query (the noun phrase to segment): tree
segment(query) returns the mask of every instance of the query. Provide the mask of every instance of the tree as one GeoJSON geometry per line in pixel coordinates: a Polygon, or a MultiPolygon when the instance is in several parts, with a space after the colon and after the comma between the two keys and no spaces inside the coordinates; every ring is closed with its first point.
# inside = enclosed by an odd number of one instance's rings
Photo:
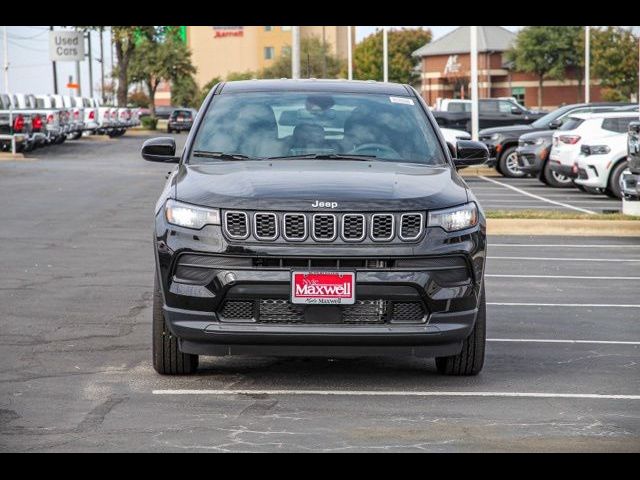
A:
{"type": "Polygon", "coordinates": [[[150,38],[146,37],[139,41],[130,60],[129,73],[132,81],[144,83],[150,100],[150,117],[155,119],[155,97],[157,89],[162,81],[170,82],[195,73],[195,68],[191,62],[191,53],[184,43],[172,32],[165,31],[161,34],[157,33],[150,38]]]}
{"type": "Polygon", "coordinates": [[[208,83],[203,86],[200,92],[199,101],[199,105],[202,105],[207,96],[215,85],[223,81],[221,77],[213,77],[208,83]]]}
{"type": "Polygon", "coordinates": [[[257,78],[258,76],[257,72],[249,71],[250,70],[243,72],[231,72],[227,75],[226,80],[227,81],[249,80],[252,79],[257,78]]]}
{"type": "MultiPolygon", "coordinates": [[[[414,84],[420,79],[419,74],[414,70],[418,61],[411,54],[425,44],[430,42],[432,38],[432,32],[421,28],[415,29],[402,28],[401,30],[388,30],[388,52],[389,56],[388,73],[389,81],[394,82],[414,84]]],[[[355,47],[353,55],[353,75],[355,79],[370,80],[383,80],[383,30],[378,30],[373,34],[367,36],[355,47]]],[[[346,78],[346,68],[342,73],[346,78]]]]}
{"type": "Polygon", "coordinates": [[[186,107],[197,108],[201,105],[199,103],[200,97],[200,91],[192,75],[188,74],[189,75],[183,75],[177,78],[172,82],[171,89],[171,100],[173,105],[186,107]]]}
{"type": "Polygon", "coordinates": [[[583,89],[582,87],[584,78],[585,56],[584,58],[585,46],[585,28],[581,26],[564,26],[558,33],[558,48],[560,52],[561,58],[560,62],[564,65],[565,69],[574,72],[578,83],[577,88],[578,93],[577,98],[583,98],[583,89]]]}
{"type": "Polygon", "coordinates": [[[620,101],[630,101],[631,95],[637,93],[638,83],[638,39],[629,31],[620,27],[609,26],[603,29],[592,29],[592,69],[594,77],[601,79],[601,86],[604,87],[603,95],[607,100],[620,101]]]}
{"type": "Polygon", "coordinates": [[[515,69],[522,72],[532,73],[538,76],[538,108],[542,108],[542,91],[545,78],[553,78],[560,79],[564,78],[566,71],[566,51],[560,48],[563,44],[563,40],[566,36],[565,26],[528,26],[518,32],[513,48],[507,52],[507,59],[514,62],[515,69]]]}
{"type": "MultiPolygon", "coordinates": [[[[114,68],[114,75],[118,78],[117,95],[117,104],[121,106],[126,106],[128,93],[129,81],[129,73],[128,69],[130,61],[139,39],[152,37],[155,31],[154,27],[148,26],[110,26],[117,60],[117,67],[114,68]]],[[[75,28],[83,31],[104,29],[107,26],[76,26],[75,28]]]]}
{"type": "MultiPolygon", "coordinates": [[[[337,78],[339,75],[344,62],[331,53],[327,44],[323,46],[322,41],[317,37],[313,36],[300,39],[301,77],[330,78],[337,78]]],[[[263,69],[259,75],[262,78],[287,78],[291,77],[292,70],[291,65],[291,55],[290,46],[286,46],[283,50],[280,56],[276,58],[272,65],[263,69]]]]}
{"type": "Polygon", "coordinates": [[[148,108],[150,101],[148,96],[143,90],[137,90],[129,94],[127,104],[131,104],[138,107],[148,108]]]}

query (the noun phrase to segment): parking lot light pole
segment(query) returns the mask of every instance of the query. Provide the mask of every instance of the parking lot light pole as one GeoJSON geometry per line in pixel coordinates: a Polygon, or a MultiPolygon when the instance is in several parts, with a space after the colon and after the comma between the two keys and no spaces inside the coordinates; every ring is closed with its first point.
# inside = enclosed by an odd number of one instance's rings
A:
{"type": "Polygon", "coordinates": [[[471,111],[471,128],[472,140],[478,141],[479,124],[478,107],[479,109],[478,96],[478,58],[477,35],[477,26],[470,26],[470,39],[471,73],[470,77],[471,95],[471,100],[472,104],[471,111]]]}
{"type": "Polygon", "coordinates": [[[292,79],[300,79],[300,26],[292,26],[292,46],[291,50],[292,70],[292,79]]]}
{"type": "Polygon", "coordinates": [[[5,93],[9,93],[9,78],[8,73],[9,73],[8,50],[8,45],[7,26],[3,26],[3,49],[4,63],[3,67],[4,73],[4,79],[5,93]]]}
{"type": "Polygon", "coordinates": [[[387,27],[383,27],[383,80],[385,83],[388,82],[388,40],[387,27]]]}
{"type": "Polygon", "coordinates": [[[347,45],[348,67],[348,80],[352,80],[353,78],[352,52],[352,26],[348,26],[347,28],[348,36],[347,45]]]}
{"type": "Polygon", "coordinates": [[[586,26],[585,29],[585,103],[590,103],[590,26],[586,26]]]}

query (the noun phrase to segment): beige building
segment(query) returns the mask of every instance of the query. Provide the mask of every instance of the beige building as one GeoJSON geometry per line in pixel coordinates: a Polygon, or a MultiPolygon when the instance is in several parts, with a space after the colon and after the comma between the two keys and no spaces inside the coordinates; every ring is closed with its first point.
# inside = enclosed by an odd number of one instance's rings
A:
{"type": "MultiPolygon", "coordinates": [[[[257,71],[272,64],[274,60],[291,46],[291,26],[187,26],[187,44],[192,52],[192,61],[197,70],[195,78],[200,88],[216,76],[224,78],[231,72],[257,71]]],[[[332,53],[340,58],[347,58],[348,26],[300,26],[301,38],[314,36],[325,41],[332,53]]],[[[352,40],[355,44],[355,29],[352,29],[352,40]]]]}

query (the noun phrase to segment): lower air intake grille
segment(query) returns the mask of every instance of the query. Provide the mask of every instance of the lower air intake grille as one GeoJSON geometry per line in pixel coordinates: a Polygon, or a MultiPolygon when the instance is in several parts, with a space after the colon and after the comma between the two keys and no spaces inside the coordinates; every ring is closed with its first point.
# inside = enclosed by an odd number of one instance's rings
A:
{"type": "MultiPolygon", "coordinates": [[[[303,324],[305,320],[305,312],[306,306],[293,304],[288,299],[261,299],[256,301],[236,300],[226,300],[220,312],[221,322],[251,322],[275,324],[303,324]],[[258,318],[254,319],[255,306],[256,302],[258,318]]],[[[340,306],[343,324],[383,324],[388,322],[397,323],[424,323],[426,318],[426,310],[421,302],[394,302],[382,299],[372,299],[368,300],[357,300],[355,304],[340,306]]]]}
{"type": "Polygon", "coordinates": [[[222,321],[253,321],[253,301],[226,301],[220,313],[222,321]]]}

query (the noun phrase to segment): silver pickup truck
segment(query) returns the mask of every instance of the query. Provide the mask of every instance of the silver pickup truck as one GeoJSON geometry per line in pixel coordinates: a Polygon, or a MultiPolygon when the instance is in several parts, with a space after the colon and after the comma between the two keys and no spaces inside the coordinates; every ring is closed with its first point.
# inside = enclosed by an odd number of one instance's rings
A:
{"type": "Polygon", "coordinates": [[[29,151],[33,149],[34,143],[32,135],[32,114],[13,109],[13,106],[8,94],[0,94],[0,150],[5,151],[12,151],[16,152],[29,151]]]}

